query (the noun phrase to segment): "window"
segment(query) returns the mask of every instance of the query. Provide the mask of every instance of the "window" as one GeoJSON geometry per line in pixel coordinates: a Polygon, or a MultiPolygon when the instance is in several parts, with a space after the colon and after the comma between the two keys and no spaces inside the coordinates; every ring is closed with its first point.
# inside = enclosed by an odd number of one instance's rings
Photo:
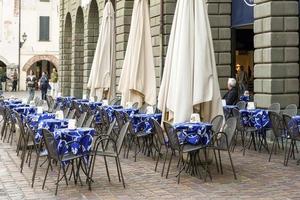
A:
{"type": "Polygon", "coordinates": [[[42,41],[49,41],[49,16],[40,16],[39,25],[39,40],[42,41]]]}

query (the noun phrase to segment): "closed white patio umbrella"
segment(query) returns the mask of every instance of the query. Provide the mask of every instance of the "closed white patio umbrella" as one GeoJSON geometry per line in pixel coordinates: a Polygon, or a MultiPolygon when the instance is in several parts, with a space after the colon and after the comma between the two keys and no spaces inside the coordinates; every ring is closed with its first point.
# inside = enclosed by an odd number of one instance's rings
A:
{"type": "Polygon", "coordinates": [[[221,100],[217,73],[210,27],[205,1],[199,0],[178,0],[174,17],[169,43],[163,76],[158,99],[158,108],[163,111],[163,116],[168,113],[168,119],[173,119],[174,123],[179,122],[189,121],[190,117],[193,112],[198,112],[203,120],[208,121],[219,114],[223,115],[222,103],[221,100]]]}
{"type": "Polygon", "coordinates": [[[128,102],[138,102],[140,107],[144,101],[148,104],[152,105],[156,104],[156,88],[155,71],[153,57],[151,38],[150,28],[149,13],[148,0],[134,0],[134,6],[132,16],[129,38],[124,61],[122,70],[120,78],[118,90],[122,93],[122,97],[121,104],[124,106],[128,102]]]}
{"type": "Polygon", "coordinates": [[[108,1],[105,6],[103,13],[102,21],[100,26],[99,35],[95,52],[92,65],[89,79],[87,87],[90,91],[90,97],[97,97],[97,99],[103,99],[103,92],[106,90],[110,91],[108,97],[111,97],[115,92],[112,83],[112,79],[114,71],[115,45],[115,38],[114,11],[112,3],[108,1]]]}

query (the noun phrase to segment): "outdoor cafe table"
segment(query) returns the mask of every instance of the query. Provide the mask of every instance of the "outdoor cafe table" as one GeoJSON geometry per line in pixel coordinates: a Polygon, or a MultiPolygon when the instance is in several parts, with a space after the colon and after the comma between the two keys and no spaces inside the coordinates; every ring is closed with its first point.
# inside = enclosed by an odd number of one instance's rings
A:
{"type": "Polygon", "coordinates": [[[21,103],[10,103],[5,105],[11,109],[13,109],[19,107],[29,107],[29,105],[21,103]]]}
{"type": "Polygon", "coordinates": [[[35,138],[36,143],[39,143],[42,137],[42,129],[46,129],[50,131],[51,132],[53,132],[58,129],[67,128],[68,126],[68,119],[47,119],[40,121],[37,128],[35,138]]]}
{"type": "Polygon", "coordinates": [[[92,128],[82,128],[70,129],[64,128],[66,129],[56,129],[56,130],[52,132],[56,141],[57,141],[57,150],[59,154],[63,154],[66,153],[71,152],[76,155],[76,154],[90,151],[91,147],[92,147],[93,137],[95,134],[95,130],[92,128]]]}
{"type": "Polygon", "coordinates": [[[241,118],[241,122],[243,126],[248,127],[254,127],[258,130],[260,130],[264,128],[269,128],[270,126],[270,121],[267,110],[259,109],[253,109],[249,110],[243,109],[241,111],[240,109],[241,118]]]}
{"type": "Polygon", "coordinates": [[[132,116],[131,117],[134,130],[136,133],[139,132],[143,131],[145,133],[149,134],[153,132],[153,125],[154,124],[150,123],[150,119],[153,119],[161,123],[162,114],[160,113],[156,113],[154,114],[135,114],[132,116]]]}
{"type": "Polygon", "coordinates": [[[36,107],[25,105],[27,106],[16,107],[12,109],[14,110],[20,114],[22,116],[26,116],[30,114],[35,114],[37,110],[37,109],[36,107]]]}
{"type": "Polygon", "coordinates": [[[82,102],[79,104],[84,104],[89,106],[93,112],[94,111],[95,111],[98,106],[102,106],[102,102],[93,102],[90,101],[86,102],[82,102]]]}
{"type": "Polygon", "coordinates": [[[200,122],[194,123],[189,122],[185,122],[183,123],[178,123],[173,125],[175,129],[178,133],[178,138],[181,144],[188,143],[188,144],[197,145],[199,144],[206,145],[210,142],[210,140],[212,132],[212,124],[200,122]]]}
{"type": "Polygon", "coordinates": [[[31,126],[29,127],[31,127],[35,129],[37,129],[40,122],[47,119],[54,119],[55,117],[55,113],[50,113],[44,112],[46,113],[38,114],[30,114],[26,116],[27,123],[31,126]]]}
{"type": "Polygon", "coordinates": [[[4,104],[8,105],[11,104],[22,104],[22,100],[18,99],[6,99],[8,100],[4,100],[4,104]]]}
{"type": "Polygon", "coordinates": [[[132,116],[139,113],[137,112],[140,111],[136,108],[116,108],[118,109],[113,109],[121,113],[125,113],[129,115],[130,116],[132,116]]]}

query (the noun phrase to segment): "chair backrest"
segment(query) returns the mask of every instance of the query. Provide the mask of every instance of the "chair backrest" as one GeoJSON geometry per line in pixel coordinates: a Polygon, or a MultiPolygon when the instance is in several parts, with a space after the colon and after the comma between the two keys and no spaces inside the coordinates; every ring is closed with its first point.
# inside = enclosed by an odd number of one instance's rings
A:
{"type": "Polygon", "coordinates": [[[226,122],[224,126],[224,130],[223,131],[226,135],[226,136],[221,134],[219,138],[219,135],[217,139],[217,144],[218,148],[224,149],[228,149],[230,146],[235,133],[237,122],[237,121],[236,117],[230,117],[226,122]]]}
{"type": "Polygon", "coordinates": [[[75,115],[76,110],[74,109],[72,110],[71,110],[67,116],[68,119],[72,119],[76,116],[75,115]]]}
{"type": "Polygon", "coordinates": [[[68,115],[69,115],[70,109],[69,107],[65,107],[63,111],[63,114],[66,119],[68,115]]]}
{"type": "Polygon", "coordinates": [[[84,127],[91,127],[93,123],[95,117],[93,114],[89,116],[84,124],[84,127]]]}
{"type": "Polygon", "coordinates": [[[151,121],[149,121],[153,124],[154,130],[155,135],[154,133],[154,135],[157,139],[158,142],[162,145],[166,144],[165,137],[163,130],[161,126],[155,119],[151,119],[151,121]]]}
{"type": "Polygon", "coordinates": [[[147,109],[147,107],[150,105],[146,103],[144,103],[139,109],[139,113],[144,114],[142,113],[146,113],[147,109]]]}
{"type": "Polygon", "coordinates": [[[13,117],[11,117],[16,119],[16,122],[20,130],[20,136],[24,143],[27,137],[25,127],[23,122],[19,113],[13,110],[12,111],[11,115],[13,115],[13,117]]]}
{"type": "Polygon", "coordinates": [[[238,131],[243,131],[244,127],[242,126],[240,112],[237,108],[233,108],[232,110],[233,118],[234,116],[237,120],[237,124],[236,127],[238,131]]]}
{"type": "Polygon", "coordinates": [[[297,105],[295,104],[291,104],[287,106],[286,107],[282,112],[283,114],[287,114],[288,115],[293,116],[297,115],[297,105]]]}
{"type": "Polygon", "coordinates": [[[115,110],[114,113],[117,123],[119,130],[120,131],[124,124],[124,118],[123,114],[115,110]]]}
{"type": "Polygon", "coordinates": [[[86,112],[83,112],[80,116],[76,123],[76,126],[79,127],[83,127],[83,125],[85,121],[87,114],[86,112]]]}
{"type": "Polygon", "coordinates": [[[283,116],[283,120],[285,128],[287,132],[287,133],[291,138],[292,139],[298,136],[299,136],[299,129],[298,124],[295,119],[294,121],[292,118],[292,117],[286,114],[281,115],[283,116]]]}
{"type": "Polygon", "coordinates": [[[271,121],[272,128],[273,134],[274,132],[275,137],[279,137],[283,135],[282,132],[283,134],[284,128],[284,124],[282,116],[275,112],[271,111],[268,112],[268,113],[270,121],[271,121]]]}
{"type": "Polygon", "coordinates": [[[116,145],[116,149],[118,154],[120,154],[123,142],[126,134],[128,130],[128,127],[130,122],[125,122],[127,123],[122,126],[124,127],[122,127],[117,140],[116,145]]]}
{"type": "Polygon", "coordinates": [[[215,133],[219,132],[222,126],[222,125],[224,118],[222,115],[218,115],[211,120],[211,124],[213,125],[212,127],[212,131],[215,133]]]}
{"type": "Polygon", "coordinates": [[[174,150],[180,150],[180,144],[177,133],[176,132],[174,128],[171,124],[167,122],[163,122],[164,127],[169,140],[169,144],[171,149],[174,150]]]}
{"type": "Polygon", "coordinates": [[[59,160],[59,156],[57,150],[57,143],[53,135],[49,130],[45,129],[42,130],[44,144],[45,144],[48,154],[49,157],[56,160],[59,160]]]}
{"type": "Polygon", "coordinates": [[[138,101],[137,103],[136,101],[134,104],[133,102],[132,108],[133,108],[137,109],[139,105],[138,101]]]}
{"type": "Polygon", "coordinates": [[[273,103],[268,107],[268,111],[272,111],[278,113],[280,113],[280,103],[273,103]]]}
{"type": "Polygon", "coordinates": [[[120,105],[121,101],[121,98],[119,97],[115,97],[117,98],[112,99],[110,103],[110,105],[120,105]]]}
{"type": "Polygon", "coordinates": [[[244,101],[240,101],[235,105],[237,106],[239,110],[244,109],[246,109],[247,104],[248,103],[244,101]]]}

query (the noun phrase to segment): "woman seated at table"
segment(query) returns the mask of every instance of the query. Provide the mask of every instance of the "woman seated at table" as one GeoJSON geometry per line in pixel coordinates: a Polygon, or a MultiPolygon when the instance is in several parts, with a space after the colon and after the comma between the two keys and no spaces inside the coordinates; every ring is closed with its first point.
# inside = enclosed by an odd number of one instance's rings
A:
{"type": "Polygon", "coordinates": [[[228,81],[227,85],[228,89],[228,92],[223,96],[223,99],[227,100],[226,101],[226,105],[235,105],[238,101],[238,91],[236,85],[236,80],[233,78],[229,78],[228,81]]]}

